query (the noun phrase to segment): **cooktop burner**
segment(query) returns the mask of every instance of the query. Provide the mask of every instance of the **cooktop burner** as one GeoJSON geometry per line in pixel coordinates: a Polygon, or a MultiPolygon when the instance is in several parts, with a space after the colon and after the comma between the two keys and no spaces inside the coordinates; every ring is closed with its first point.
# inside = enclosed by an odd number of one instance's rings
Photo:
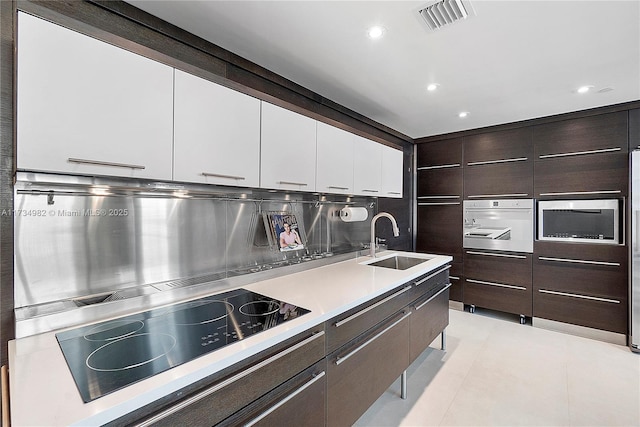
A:
{"type": "Polygon", "coordinates": [[[233,291],[128,316],[59,333],[56,337],[84,402],[88,402],[138,381],[149,377],[262,331],[309,312],[308,310],[243,289],[233,291]]]}

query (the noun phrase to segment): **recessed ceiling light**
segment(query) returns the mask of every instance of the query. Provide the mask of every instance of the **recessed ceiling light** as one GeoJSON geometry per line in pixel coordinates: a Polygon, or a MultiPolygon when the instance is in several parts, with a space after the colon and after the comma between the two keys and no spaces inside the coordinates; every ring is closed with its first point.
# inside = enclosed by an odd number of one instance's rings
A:
{"type": "Polygon", "coordinates": [[[427,86],[427,90],[431,92],[436,90],[439,86],[440,85],[436,83],[432,83],[427,86]]]}
{"type": "Polygon", "coordinates": [[[577,93],[583,94],[588,92],[594,87],[590,85],[584,85],[586,86],[582,86],[577,89],[577,93]]]}
{"type": "Polygon", "coordinates": [[[463,111],[464,112],[461,112],[457,115],[461,118],[464,118],[468,116],[469,112],[463,111]]]}
{"type": "Polygon", "coordinates": [[[383,27],[379,26],[374,26],[370,28],[369,28],[367,32],[368,36],[372,39],[376,39],[381,38],[384,34],[385,30],[383,27]]]}

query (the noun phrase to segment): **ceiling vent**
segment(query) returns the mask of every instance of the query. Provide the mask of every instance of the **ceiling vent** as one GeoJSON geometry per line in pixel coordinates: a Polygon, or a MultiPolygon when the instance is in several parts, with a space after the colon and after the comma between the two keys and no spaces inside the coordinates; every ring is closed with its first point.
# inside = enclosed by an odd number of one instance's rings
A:
{"type": "Polygon", "coordinates": [[[427,24],[431,30],[436,30],[442,27],[460,20],[466,19],[472,11],[472,8],[466,8],[462,0],[443,0],[419,10],[419,13],[427,24]]]}

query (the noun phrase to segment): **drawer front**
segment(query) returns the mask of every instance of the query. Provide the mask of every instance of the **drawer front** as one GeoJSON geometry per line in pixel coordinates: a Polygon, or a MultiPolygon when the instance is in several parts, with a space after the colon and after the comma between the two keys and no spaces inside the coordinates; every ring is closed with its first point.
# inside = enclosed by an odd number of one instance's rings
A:
{"type": "Polygon", "coordinates": [[[425,167],[440,167],[450,165],[456,165],[460,166],[462,162],[462,138],[444,140],[425,143],[416,144],[417,164],[418,169],[425,167]]]}
{"type": "Polygon", "coordinates": [[[533,152],[532,137],[532,130],[529,126],[522,128],[493,132],[488,132],[464,137],[464,163],[465,167],[479,163],[496,162],[517,159],[522,159],[531,160],[533,152]]]}
{"type": "Polygon", "coordinates": [[[412,288],[408,293],[410,301],[431,297],[437,293],[442,289],[449,284],[449,271],[452,266],[448,265],[415,279],[411,282],[412,288]]]}
{"type": "Polygon", "coordinates": [[[577,156],[553,158],[537,161],[535,167],[536,172],[534,182],[535,197],[549,198],[556,197],[618,197],[628,195],[628,154],[624,152],[610,154],[588,154],[577,156]]]}
{"type": "Polygon", "coordinates": [[[414,361],[430,344],[447,326],[449,322],[449,293],[450,285],[446,284],[440,291],[433,295],[427,295],[415,301],[412,305],[412,314],[410,317],[410,364],[414,361]]]}
{"type": "Polygon", "coordinates": [[[628,314],[626,297],[618,302],[589,299],[586,295],[577,294],[567,294],[549,293],[542,289],[537,289],[534,293],[534,317],[536,317],[593,328],[628,335],[628,314]]]}
{"type": "Polygon", "coordinates": [[[408,338],[409,334],[409,312],[401,311],[349,345],[328,357],[327,376],[328,385],[327,420],[327,426],[345,426],[352,425],[385,391],[401,374],[409,364],[408,338]]]}
{"type": "Polygon", "coordinates": [[[417,174],[417,191],[418,201],[426,201],[437,198],[444,199],[459,200],[463,192],[463,171],[461,166],[455,167],[448,167],[428,169],[418,169],[417,174]]]}
{"type": "Polygon", "coordinates": [[[463,302],[464,288],[464,271],[462,262],[453,262],[451,266],[449,277],[450,282],[452,285],[449,291],[449,296],[450,300],[454,301],[463,302]]]}
{"type": "Polygon", "coordinates": [[[532,254],[465,249],[464,268],[465,278],[502,283],[523,287],[530,289],[532,281],[532,254]]]}
{"type": "Polygon", "coordinates": [[[454,256],[454,262],[462,262],[463,228],[463,220],[462,205],[460,201],[427,202],[419,201],[417,211],[417,226],[416,249],[419,252],[454,256]]]}
{"type": "MultiPolygon", "coordinates": [[[[298,335],[282,344],[249,359],[248,363],[240,367],[232,367],[218,374],[212,379],[205,379],[154,403],[155,408],[147,407],[133,413],[129,417],[142,418],[142,412],[154,409],[153,413],[138,424],[144,426],[150,425],[159,426],[192,425],[213,425],[223,420],[325,357],[325,334],[322,328],[315,328],[314,330],[298,335]]],[[[131,424],[130,420],[119,420],[113,425],[131,424]]]]}
{"type": "Polygon", "coordinates": [[[464,289],[464,303],[495,310],[528,316],[532,316],[532,293],[531,288],[527,288],[506,284],[503,282],[495,282],[481,281],[474,279],[465,278],[464,289]]]}
{"type": "Polygon", "coordinates": [[[533,161],[529,160],[519,160],[511,162],[473,166],[469,166],[465,167],[464,181],[464,198],[495,198],[518,197],[523,198],[532,197],[533,191],[533,161]]]}
{"type": "Polygon", "coordinates": [[[289,425],[298,426],[321,427],[325,426],[326,402],[326,358],[304,371],[242,410],[222,422],[218,426],[272,426],[276,427],[289,425]]]}
{"type": "Polygon", "coordinates": [[[331,353],[355,338],[362,334],[410,303],[410,298],[411,284],[409,283],[383,295],[368,303],[361,305],[331,320],[326,323],[327,339],[327,354],[331,353]]]}
{"type": "Polygon", "coordinates": [[[621,153],[626,153],[628,149],[627,137],[628,117],[627,111],[617,112],[538,125],[533,127],[534,149],[535,159],[551,155],[559,154],[578,153],[588,151],[605,150],[619,148],[621,153]]]}

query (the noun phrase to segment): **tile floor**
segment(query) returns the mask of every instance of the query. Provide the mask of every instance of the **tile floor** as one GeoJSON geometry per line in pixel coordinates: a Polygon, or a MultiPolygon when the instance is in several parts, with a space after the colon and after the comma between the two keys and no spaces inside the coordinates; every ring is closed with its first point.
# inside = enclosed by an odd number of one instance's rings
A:
{"type": "Polygon", "coordinates": [[[396,381],[357,422],[356,426],[640,426],[640,354],[633,353],[626,347],[520,324],[518,318],[477,310],[475,314],[450,309],[450,324],[447,330],[447,351],[439,351],[439,338],[408,368],[408,399],[400,400],[400,381],[396,381]]]}

